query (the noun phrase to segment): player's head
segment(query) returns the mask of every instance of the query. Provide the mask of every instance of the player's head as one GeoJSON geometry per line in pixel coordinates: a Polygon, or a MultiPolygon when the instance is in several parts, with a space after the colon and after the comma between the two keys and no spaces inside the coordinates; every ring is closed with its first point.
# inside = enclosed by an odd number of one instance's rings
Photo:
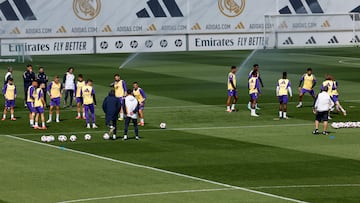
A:
{"type": "Polygon", "coordinates": [[[287,79],[287,72],[283,72],[283,77],[282,75],[283,79],[287,79]]]}
{"type": "Polygon", "coordinates": [[[119,74],[115,74],[114,77],[115,81],[120,81],[120,75],[119,74]]]}
{"type": "Polygon", "coordinates": [[[253,77],[257,77],[257,73],[258,75],[257,71],[253,70],[255,71],[252,71],[252,75],[253,77]]]}
{"type": "Polygon", "coordinates": [[[115,90],[113,89],[111,89],[109,93],[109,96],[115,96],[115,90]]]}
{"type": "Polygon", "coordinates": [[[57,83],[59,83],[60,79],[59,76],[55,76],[54,78],[54,82],[57,83]]]}
{"type": "Polygon", "coordinates": [[[130,89],[127,90],[127,95],[133,95],[133,91],[130,89]]]}
{"type": "Polygon", "coordinates": [[[38,82],[36,81],[32,81],[32,85],[33,87],[37,87],[38,86],[38,82]]]}
{"type": "Polygon", "coordinates": [[[11,77],[8,81],[8,84],[13,85],[14,83],[13,77],[12,79],[11,77]]]}
{"type": "Polygon", "coordinates": [[[258,71],[259,67],[259,64],[254,64],[253,66],[253,70],[258,71]]]}
{"type": "Polygon", "coordinates": [[[78,76],[78,81],[81,81],[79,82],[83,81],[83,76],[84,75],[80,74],[78,76]]]}
{"type": "Polygon", "coordinates": [[[330,74],[326,74],[325,76],[325,80],[332,80],[332,76],[330,74]]]}
{"type": "Polygon", "coordinates": [[[328,92],[328,88],[329,87],[325,86],[321,89],[322,93],[324,90],[324,92],[328,92]]]}
{"type": "Polygon", "coordinates": [[[74,68],[73,67],[69,67],[68,70],[69,73],[73,73],[74,72],[74,68]]]}
{"type": "Polygon", "coordinates": [[[237,69],[237,67],[235,66],[231,66],[231,71],[232,73],[236,73],[237,69]]]}
{"type": "Polygon", "coordinates": [[[39,86],[39,88],[43,88],[41,89],[45,88],[45,83],[40,83],[39,86]]]}
{"type": "Polygon", "coordinates": [[[26,66],[28,71],[32,72],[32,66],[33,65],[29,64],[26,66]]]}
{"type": "Polygon", "coordinates": [[[93,85],[93,81],[90,79],[89,78],[86,82],[86,83],[88,86],[92,86],[93,85]]]}
{"type": "Polygon", "coordinates": [[[7,68],[8,72],[12,73],[13,72],[13,68],[11,66],[7,68]]]}
{"type": "Polygon", "coordinates": [[[139,87],[138,82],[134,82],[133,85],[133,87],[136,91],[139,87]]]}
{"type": "Polygon", "coordinates": [[[40,67],[39,69],[39,73],[44,73],[44,67],[40,67]]]}
{"type": "Polygon", "coordinates": [[[307,74],[310,75],[312,74],[312,68],[307,68],[307,74]]]}

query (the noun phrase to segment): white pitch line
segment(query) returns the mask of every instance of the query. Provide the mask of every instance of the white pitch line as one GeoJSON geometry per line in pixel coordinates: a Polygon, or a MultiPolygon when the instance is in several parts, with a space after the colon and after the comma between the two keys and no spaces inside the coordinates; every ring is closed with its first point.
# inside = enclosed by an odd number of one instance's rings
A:
{"type": "Polygon", "coordinates": [[[118,199],[123,198],[134,197],[151,196],[160,195],[177,194],[190,193],[207,192],[222,191],[231,190],[235,190],[237,189],[229,188],[219,188],[217,189],[206,189],[192,190],[172,191],[163,192],[143,193],[134,194],[120,195],[113,196],[99,197],[89,198],[73,200],[70,200],[58,202],[56,203],[67,203],[84,202],[100,200],[118,199]]]}
{"type": "Polygon", "coordinates": [[[295,188],[311,188],[328,187],[360,187],[360,184],[327,184],[323,185],[293,185],[275,186],[263,186],[251,187],[247,187],[245,188],[256,189],[278,189],[295,188]]]}
{"type": "MultiPolygon", "coordinates": [[[[208,127],[204,127],[184,128],[178,128],[158,129],[146,129],[140,130],[140,132],[169,131],[188,131],[193,130],[191,131],[202,130],[215,130],[220,129],[218,130],[225,129],[239,129],[256,128],[260,128],[275,127],[273,126],[280,127],[293,127],[306,126],[310,126],[314,125],[309,123],[308,124],[302,123],[304,124],[292,124],[272,125],[262,125],[242,126],[228,126],[208,127]]],[[[36,133],[16,134],[12,134],[15,136],[19,136],[38,135],[50,134],[54,135],[67,134],[71,134],[96,133],[105,132],[106,130],[101,131],[99,130],[95,130],[97,131],[92,131],[74,132],[70,132],[50,133],[46,133],[46,131],[43,131],[43,133],[36,133]]]]}
{"type": "MultiPolygon", "coordinates": [[[[292,202],[303,203],[307,203],[304,201],[295,199],[278,195],[273,194],[259,191],[231,185],[229,184],[219,182],[206,179],[188,175],[157,168],[144,165],[137,164],[129,162],[123,161],[118,160],[94,154],[67,148],[64,148],[63,150],[92,157],[95,158],[122,164],[125,165],[151,170],[176,176],[190,179],[207,183],[224,187],[231,188],[248,192],[266,196],[279,199],[286,200],[292,202]]],[[[43,143],[18,137],[17,137],[10,135],[6,135],[6,137],[7,137],[27,142],[40,145],[58,149],[60,148],[58,146],[50,145],[43,143]]]]}

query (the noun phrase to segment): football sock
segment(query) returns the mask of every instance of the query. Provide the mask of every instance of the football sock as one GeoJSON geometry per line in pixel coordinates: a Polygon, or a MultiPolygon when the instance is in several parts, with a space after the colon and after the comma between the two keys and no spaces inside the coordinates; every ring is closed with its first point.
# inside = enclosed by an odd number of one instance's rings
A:
{"type": "Polygon", "coordinates": [[[56,120],[59,120],[59,114],[56,114],[56,120]]]}
{"type": "Polygon", "coordinates": [[[279,111],[279,117],[282,118],[283,116],[283,112],[281,111],[279,111]]]}
{"type": "Polygon", "coordinates": [[[231,107],[232,110],[235,110],[235,104],[232,104],[231,107]]]}
{"type": "Polygon", "coordinates": [[[142,117],[140,120],[140,123],[144,123],[144,119],[142,117]]]}
{"type": "Polygon", "coordinates": [[[52,114],[49,114],[49,119],[51,122],[52,118],[52,114]]]}
{"type": "Polygon", "coordinates": [[[287,116],[287,112],[283,112],[283,117],[286,118],[287,116]]]}
{"type": "Polygon", "coordinates": [[[11,114],[11,118],[14,118],[14,114],[11,114]]]}
{"type": "Polygon", "coordinates": [[[231,110],[230,109],[230,106],[227,106],[227,111],[231,110]]]}

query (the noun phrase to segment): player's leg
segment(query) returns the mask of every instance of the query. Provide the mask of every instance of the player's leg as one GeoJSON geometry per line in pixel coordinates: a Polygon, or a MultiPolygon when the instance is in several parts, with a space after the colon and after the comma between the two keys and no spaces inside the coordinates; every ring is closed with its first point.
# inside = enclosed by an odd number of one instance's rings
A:
{"type": "Polygon", "coordinates": [[[235,106],[238,100],[238,95],[236,91],[235,92],[235,93],[233,97],[234,98],[231,106],[231,111],[236,111],[236,110],[235,106]]]}
{"type": "Polygon", "coordinates": [[[126,117],[125,119],[124,130],[124,135],[123,140],[127,140],[128,136],[127,138],[129,123],[130,125],[131,118],[130,117],[126,117]]]}
{"type": "Polygon", "coordinates": [[[69,97],[70,100],[69,102],[70,104],[69,103],[70,107],[73,107],[74,94],[74,90],[69,90],[70,98],[69,97]]]}
{"type": "Polygon", "coordinates": [[[36,113],[35,116],[35,120],[34,129],[39,129],[38,121],[39,119],[39,113],[36,113]]]}
{"type": "Polygon", "coordinates": [[[88,105],[84,105],[85,114],[86,122],[86,128],[90,128],[90,122],[89,113],[89,109],[88,105]]]}
{"type": "Polygon", "coordinates": [[[125,107],[125,102],[123,101],[125,101],[123,97],[121,97],[119,98],[120,104],[120,105],[119,119],[118,120],[120,121],[124,120],[124,112],[123,114],[125,107]]]}
{"type": "Polygon", "coordinates": [[[98,126],[96,124],[95,109],[95,108],[94,104],[90,104],[89,107],[90,112],[91,114],[92,124],[92,128],[98,128],[98,126]]]}
{"type": "Polygon", "coordinates": [[[137,123],[137,119],[132,119],[133,125],[134,123],[134,128],[135,136],[136,140],[139,140],[139,132],[137,123]]]}
{"type": "Polygon", "coordinates": [[[231,111],[230,106],[231,108],[230,104],[231,106],[231,96],[228,95],[226,104],[227,106],[227,107],[226,111],[230,113],[231,111]]]}
{"type": "Polygon", "coordinates": [[[313,134],[319,134],[318,128],[319,130],[319,124],[321,121],[323,116],[323,112],[317,112],[315,118],[315,131],[314,129],[313,134]]]}
{"type": "Polygon", "coordinates": [[[337,109],[339,109],[343,114],[345,117],[347,115],[346,111],[342,106],[339,101],[338,96],[339,95],[333,95],[332,97],[333,101],[335,104],[337,109]]]}
{"type": "Polygon", "coordinates": [[[48,121],[46,122],[48,123],[52,122],[52,116],[53,110],[55,103],[54,104],[54,99],[51,99],[50,102],[49,117],[48,121]]]}
{"type": "Polygon", "coordinates": [[[55,99],[56,113],[56,121],[57,123],[60,122],[60,112],[61,98],[60,97],[55,99]]]}
{"type": "Polygon", "coordinates": [[[256,108],[257,98],[257,94],[255,93],[250,95],[251,99],[251,116],[256,117],[260,116],[257,114],[256,113],[256,108]]]}
{"type": "Polygon", "coordinates": [[[112,131],[113,135],[113,139],[115,140],[118,138],[116,137],[117,131],[117,119],[115,118],[112,119],[112,124],[113,130],[112,131]]]}
{"type": "Polygon", "coordinates": [[[288,119],[287,114],[287,108],[288,100],[288,96],[283,96],[282,100],[283,106],[282,111],[283,109],[283,117],[284,119],[288,119]]]}
{"type": "Polygon", "coordinates": [[[13,121],[17,120],[16,119],[14,115],[14,105],[11,105],[10,109],[11,119],[13,121]]]}
{"type": "Polygon", "coordinates": [[[2,120],[4,121],[6,119],[7,111],[8,107],[7,109],[7,102],[6,100],[5,105],[3,113],[3,117],[2,120]]]}
{"type": "Polygon", "coordinates": [[[79,120],[77,119],[81,119],[81,107],[80,98],[78,97],[76,97],[77,113],[76,119],[79,120]]]}
{"type": "Polygon", "coordinates": [[[27,102],[28,104],[27,99],[27,95],[28,97],[27,93],[28,87],[26,86],[24,86],[24,106],[25,108],[28,107],[27,102]]]}
{"type": "Polygon", "coordinates": [[[300,89],[299,98],[299,104],[295,107],[300,108],[301,108],[303,104],[303,98],[305,91],[304,89],[300,89]]]}

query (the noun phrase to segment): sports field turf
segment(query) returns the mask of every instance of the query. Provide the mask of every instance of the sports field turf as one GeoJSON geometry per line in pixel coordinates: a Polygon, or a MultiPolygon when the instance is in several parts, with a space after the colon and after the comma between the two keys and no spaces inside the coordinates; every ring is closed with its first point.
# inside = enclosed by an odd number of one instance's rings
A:
{"type": "MultiPolygon", "coordinates": [[[[19,90],[15,115],[19,120],[0,122],[0,203],[11,202],[200,202],[360,202],[360,129],[331,129],[330,136],[312,136],[314,115],[311,110],[312,99],[307,95],[304,99],[305,106],[300,109],[296,108],[298,94],[297,87],[299,79],[308,67],[312,67],[318,79],[317,91],[325,73],[332,73],[339,83],[340,100],[348,113],[347,118],[339,114],[332,114],[333,121],[360,121],[360,96],[359,87],[360,61],[358,48],[332,49],[269,50],[258,50],[239,71],[238,80],[240,91],[239,112],[229,114],[225,112],[226,88],[226,78],[230,65],[239,65],[250,55],[249,51],[203,52],[140,54],[123,69],[117,69],[130,55],[125,54],[61,56],[35,56],[31,63],[36,71],[38,66],[45,66],[48,76],[63,75],[68,66],[74,66],[76,75],[80,73],[94,80],[98,103],[96,108],[98,129],[86,130],[84,120],[75,120],[75,108],[61,110],[61,123],[51,123],[46,131],[33,130],[28,127],[27,110],[22,107],[22,75],[26,64],[11,64],[15,69],[15,82],[19,90]],[[145,112],[146,126],[140,129],[141,140],[115,141],[104,141],[102,136],[106,129],[100,103],[109,92],[114,73],[120,73],[130,87],[132,81],[138,81],[148,95],[145,112]],[[246,106],[248,99],[246,84],[247,76],[253,63],[259,63],[265,86],[260,102],[260,118],[251,118],[246,106]],[[295,94],[288,111],[289,120],[276,120],[278,113],[275,86],[283,71],[287,71],[295,94]],[[78,135],[78,142],[40,144],[41,135],[60,135],[78,135]],[[83,137],[87,132],[92,135],[92,141],[84,141],[83,137]],[[164,130],[159,129],[160,122],[166,122],[168,128],[164,130]]],[[[8,64],[1,64],[2,76],[8,64]]],[[[120,135],[124,122],[119,122],[120,135]]]]}

